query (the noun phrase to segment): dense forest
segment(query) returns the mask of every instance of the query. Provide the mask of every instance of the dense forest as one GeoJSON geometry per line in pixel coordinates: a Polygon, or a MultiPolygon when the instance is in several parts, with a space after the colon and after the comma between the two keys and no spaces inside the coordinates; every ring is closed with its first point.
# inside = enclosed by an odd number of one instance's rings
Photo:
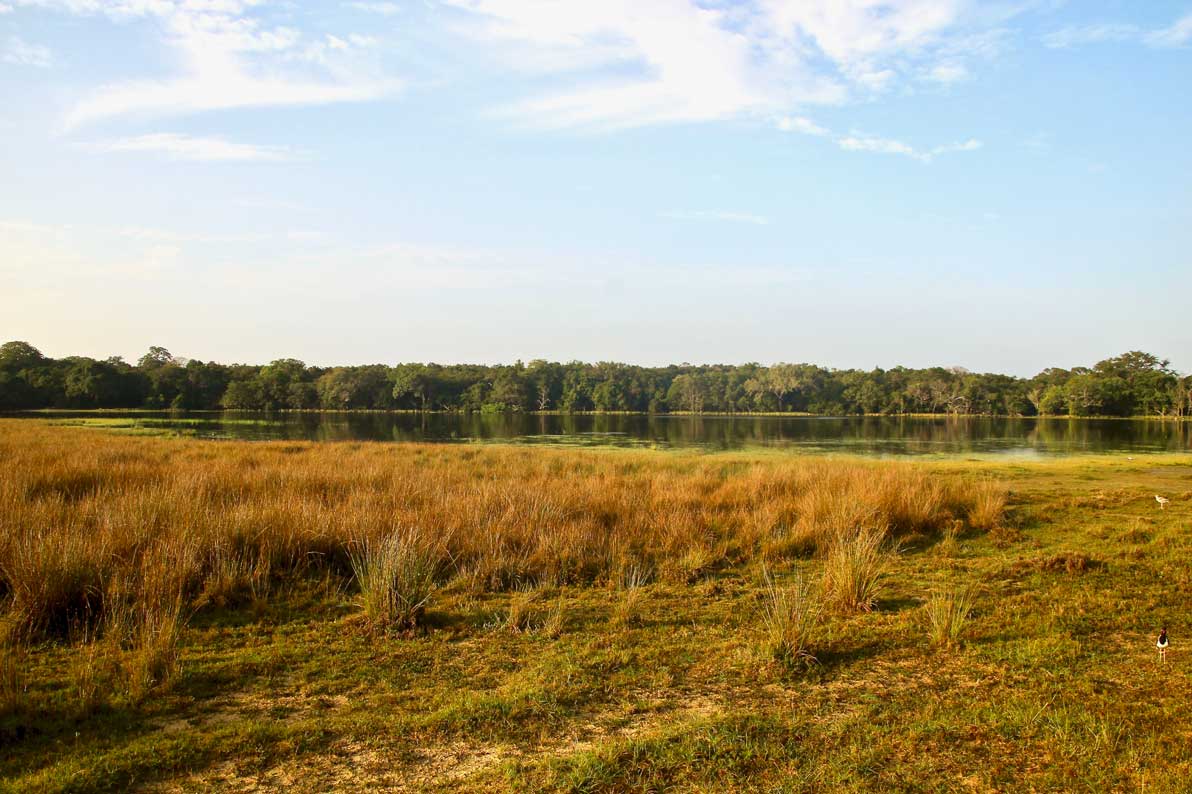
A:
{"type": "Polygon", "coordinates": [[[680,365],[644,367],[608,362],[595,363],[535,361],[496,366],[415,364],[312,368],[295,359],[281,359],[265,365],[223,364],[174,357],[164,348],[152,347],[134,366],[117,357],[100,360],[84,357],[48,358],[26,342],[13,341],[0,346],[0,410],[39,409],[141,408],[195,410],[225,409],[238,410],[353,409],[446,411],[681,412],[801,412],[825,415],[939,413],[1027,416],[1035,415],[1114,416],[1150,415],[1176,417],[1192,416],[1192,376],[1181,376],[1155,355],[1134,351],[1101,361],[1090,368],[1049,368],[1029,379],[997,374],[977,374],[961,368],[842,370],[807,364],[680,365]]]}

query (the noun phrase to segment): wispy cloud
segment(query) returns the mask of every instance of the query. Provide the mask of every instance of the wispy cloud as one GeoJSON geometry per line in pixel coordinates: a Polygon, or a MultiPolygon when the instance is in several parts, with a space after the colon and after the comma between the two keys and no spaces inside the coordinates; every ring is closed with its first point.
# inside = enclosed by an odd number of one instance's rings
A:
{"type": "Polygon", "coordinates": [[[853,131],[846,135],[838,135],[808,119],[799,117],[793,118],[787,117],[779,120],[777,125],[780,130],[821,137],[830,138],[841,149],[846,151],[880,153],[906,156],[924,163],[929,163],[937,156],[950,153],[972,151],[982,148],[982,142],[972,138],[927,149],[918,148],[899,140],[853,131]]]}
{"type": "Polygon", "coordinates": [[[198,137],[174,133],[156,133],[90,144],[86,148],[103,152],[146,152],[162,154],[172,159],[208,162],[221,161],[244,162],[277,162],[297,159],[298,153],[289,148],[240,143],[216,137],[198,137]]]}
{"type": "Polygon", "coordinates": [[[967,80],[970,76],[968,68],[961,63],[953,62],[947,62],[935,65],[926,71],[923,76],[925,80],[945,85],[949,85],[967,80]]]}
{"type": "MultiPolygon", "coordinates": [[[[45,46],[29,43],[16,36],[9,36],[0,54],[0,60],[9,64],[41,68],[49,68],[52,63],[52,51],[45,46]]],[[[8,11],[13,10],[9,6],[8,11]]]]}
{"type": "Polygon", "coordinates": [[[814,136],[825,137],[831,135],[831,131],[804,117],[782,117],[777,123],[779,129],[783,131],[800,133],[814,136]]]}
{"type": "Polygon", "coordinates": [[[770,221],[768,217],[750,213],[731,211],[701,210],[693,211],[683,211],[678,210],[661,213],[662,217],[674,220],[709,222],[727,222],[757,225],[768,225],[770,221]]]}
{"type": "Polygon", "coordinates": [[[1045,35],[1042,40],[1046,46],[1057,49],[1069,48],[1081,45],[1109,42],[1134,42],[1157,48],[1171,48],[1184,46],[1192,42],[1192,13],[1188,13],[1165,28],[1149,29],[1132,24],[1114,23],[1105,23],[1082,26],[1070,26],[1045,35]]]}
{"type": "Polygon", "coordinates": [[[1047,47],[1057,49],[1063,49],[1085,44],[1139,39],[1143,32],[1138,26],[1129,24],[1097,24],[1082,26],[1070,26],[1045,35],[1042,41],[1047,47]]]}
{"type": "Polygon", "coordinates": [[[401,6],[394,2],[347,2],[345,5],[356,10],[388,16],[392,16],[401,12],[401,6]]]}
{"type": "Polygon", "coordinates": [[[1149,45],[1157,47],[1179,47],[1192,42],[1192,13],[1189,13],[1175,22],[1169,27],[1153,31],[1147,34],[1146,41],[1149,45]]]}
{"type": "Polygon", "coordinates": [[[382,73],[370,59],[361,56],[376,40],[359,34],[345,36],[311,35],[285,25],[267,25],[257,13],[260,0],[22,0],[14,0],[18,6],[36,6],[79,15],[104,16],[117,23],[138,22],[153,25],[182,66],[180,73],[162,78],[133,79],[100,86],[75,104],[63,119],[67,130],[100,119],[129,115],[162,116],[252,107],[298,106],[374,100],[401,90],[402,82],[382,73]]]}
{"type": "MultiPolygon", "coordinates": [[[[943,83],[967,76],[966,52],[954,45],[958,37],[979,35],[970,31],[969,4],[956,0],[763,0],[734,5],[671,0],[644,3],[637,0],[443,0],[461,12],[457,27],[490,47],[497,57],[524,69],[538,66],[558,82],[565,75],[566,88],[505,107],[504,114],[546,127],[594,126],[614,128],[672,122],[706,121],[755,115],[783,115],[804,104],[834,104],[888,90],[902,79],[920,79],[925,72],[943,83]]],[[[987,58],[992,51],[988,45],[978,53],[987,58]]]]}

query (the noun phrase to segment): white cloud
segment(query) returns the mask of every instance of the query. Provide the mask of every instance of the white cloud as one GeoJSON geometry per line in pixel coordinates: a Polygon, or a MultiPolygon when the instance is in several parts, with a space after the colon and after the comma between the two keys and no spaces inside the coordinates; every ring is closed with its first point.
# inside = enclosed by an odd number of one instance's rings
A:
{"type": "Polygon", "coordinates": [[[770,221],[767,217],[749,213],[729,211],[712,211],[670,211],[662,213],[662,217],[674,220],[691,221],[701,221],[724,222],[743,223],[755,225],[768,225],[770,221]]]}
{"type": "MultiPolygon", "coordinates": [[[[462,12],[459,28],[493,48],[498,57],[521,69],[537,68],[557,82],[565,72],[569,85],[504,109],[504,113],[547,127],[587,126],[621,127],[680,121],[704,121],[762,114],[777,115],[810,103],[840,103],[852,97],[888,90],[902,78],[919,76],[932,64],[941,79],[958,80],[967,54],[954,48],[955,40],[965,28],[968,3],[961,0],[754,0],[736,5],[701,3],[691,0],[601,0],[443,0],[462,12]],[[588,72],[603,70],[599,79],[588,72]]],[[[987,45],[979,54],[987,57],[992,50],[987,45]]]]}
{"type": "Polygon", "coordinates": [[[785,117],[778,120],[778,128],[783,131],[790,132],[796,132],[808,135],[823,137],[831,135],[831,131],[804,117],[785,117]]]}
{"type": "Polygon", "coordinates": [[[28,43],[16,36],[10,36],[0,54],[0,60],[9,64],[42,68],[50,68],[52,61],[52,53],[46,46],[28,43]]]}
{"type": "Polygon", "coordinates": [[[968,139],[963,141],[942,145],[926,150],[919,149],[902,141],[856,132],[840,136],[808,119],[800,117],[786,117],[778,120],[777,125],[780,130],[798,132],[819,137],[831,138],[839,148],[846,151],[867,152],[902,155],[927,163],[939,155],[957,152],[973,151],[982,148],[982,142],[976,139],[968,139]]]}
{"type": "Polygon", "coordinates": [[[12,6],[8,4],[4,3],[0,3],[0,14],[5,14],[10,13],[14,10],[12,6]]]}
{"type": "Polygon", "coordinates": [[[194,161],[276,162],[296,159],[297,154],[289,148],[239,143],[215,137],[197,137],[173,133],[155,133],[92,144],[88,148],[104,152],[149,152],[163,154],[172,159],[194,161]]]}
{"type": "Polygon", "coordinates": [[[901,141],[871,136],[852,134],[838,139],[837,143],[840,148],[849,151],[859,151],[903,155],[926,161],[930,156],[901,141]]]}
{"type": "Polygon", "coordinates": [[[154,26],[183,68],[179,74],[161,78],[128,80],[101,86],[73,106],[64,119],[67,129],[96,120],[127,115],[161,116],[251,107],[313,105],[374,100],[398,91],[402,85],[359,58],[359,52],[374,43],[370,36],[311,37],[289,26],[267,26],[255,12],[261,0],[16,0],[18,5],[42,7],[80,15],[102,15],[116,22],[140,21],[154,26]]]}
{"type": "Polygon", "coordinates": [[[929,150],[921,150],[901,141],[856,133],[837,139],[838,147],[848,151],[858,151],[900,155],[907,156],[925,163],[930,162],[937,156],[950,153],[974,151],[983,147],[982,141],[973,139],[937,146],[929,150]]]}

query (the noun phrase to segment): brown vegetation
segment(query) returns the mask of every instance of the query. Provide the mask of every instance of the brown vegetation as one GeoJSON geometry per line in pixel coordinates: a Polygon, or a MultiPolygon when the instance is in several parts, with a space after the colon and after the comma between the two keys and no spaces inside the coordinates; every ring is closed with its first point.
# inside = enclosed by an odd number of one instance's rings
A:
{"type": "MultiPolygon", "coordinates": [[[[808,459],[739,460],[693,455],[655,456],[618,452],[584,454],[517,448],[364,444],[251,444],[119,437],[9,422],[0,439],[0,590],[11,626],[19,636],[66,635],[80,626],[102,627],[104,614],[144,599],[173,614],[178,598],[198,606],[262,597],[277,578],[315,570],[354,575],[369,619],[378,624],[409,628],[419,620],[435,584],[459,576],[483,590],[505,590],[522,584],[619,583],[626,565],[663,572],[672,580],[690,581],[716,565],[825,552],[830,560],[844,557],[862,538],[871,557],[889,537],[938,531],[960,518],[989,525],[999,498],[987,484],[929,475],[906,464],[808,459]]],[[[872,602],[872,581],[844,585],[850,606],[863,608],[872,602]]],[[[140,614],[136,625],[154,625],[159,616],[140,614]]]]}

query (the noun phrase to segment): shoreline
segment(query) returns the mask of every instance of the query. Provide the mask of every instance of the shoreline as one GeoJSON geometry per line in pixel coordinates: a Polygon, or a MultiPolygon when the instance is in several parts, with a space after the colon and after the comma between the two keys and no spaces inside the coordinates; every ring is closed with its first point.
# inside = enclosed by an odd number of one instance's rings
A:
{"type": "Polygon", "coordinates": [[[675,412],[657,413],[630,411],[514,411],[494,412],[451,410],[391,409],[281,409],[272,411],[233,409],[105,408],[82,409],[67,408],[42,408],[0,411],[1,417],[48,416],[63,414],[113,415],[142,414],[169,415],[234,415],[275,416],[331,414],[338,415],[516,416],[554,416],[678,418],[782,418],[815,419],[999,419],[1025,421],[1032,420],[1103,420],[1192,422],[1192,416],[1148,415],[1133,415],[1129,416],[1101,415],[1075,416],[1064,414],[1023,415],[952,413],[911,413],[817,414],[805,412],[675,412]]]}

